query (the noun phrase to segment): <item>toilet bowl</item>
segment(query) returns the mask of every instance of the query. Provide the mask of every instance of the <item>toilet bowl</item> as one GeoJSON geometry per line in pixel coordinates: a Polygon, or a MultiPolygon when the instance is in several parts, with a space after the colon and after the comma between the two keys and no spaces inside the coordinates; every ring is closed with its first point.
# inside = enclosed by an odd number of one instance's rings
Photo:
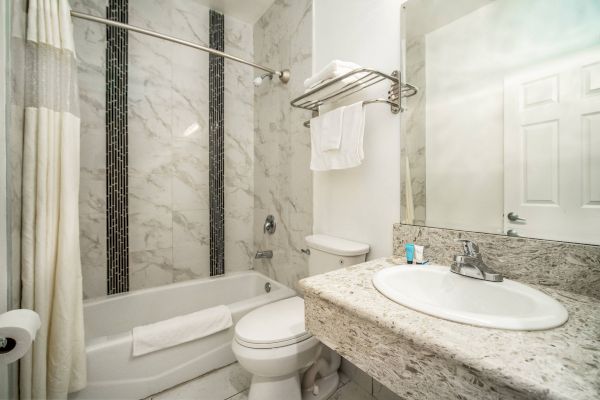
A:
{"type": "Polygon", "coordinates": [[[260,399],[267,400],[283,399],[298,400],[302,399],[300,382],[301,372],[312,364],[320,352],[320,342],[306,331],[304,325],[304,301],[299,297],[293,297],[258,308],[242,318],[235,327],[235,336],[232,346],[233,351],[239,363],[247,370],[253,374],[249,396],[250,400],[260,399]]]}
{"type": "MultiPolygon", "coordinates": [[[[249,394],[249,400],[321,400],[327,398],[337,390],[338,380],[339,356],[324,346],[306,330],[304,315],[304,300],[299,297],[292,297],[257,308],[246,315],[236,324],[232,350],[241,366],[252,374],[252,379],[249,394]]],[[[314,275],[358,263],[364,261],[370,246],[324,235],[313,235],[305,239],[311,251],[309,262],[309,275],[314,275]]]]}

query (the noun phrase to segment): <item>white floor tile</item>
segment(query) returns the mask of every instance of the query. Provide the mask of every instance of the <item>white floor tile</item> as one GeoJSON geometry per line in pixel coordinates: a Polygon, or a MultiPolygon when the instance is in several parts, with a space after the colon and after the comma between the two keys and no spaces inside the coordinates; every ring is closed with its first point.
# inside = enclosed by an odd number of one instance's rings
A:
{"type": "Polygon", "coordinates": [[[241,392],[234,396],[227,399],[225,400],[248,400],[248,390],[244,390],[246,391],[241,392]]]}
{"type": "MultiPolygon", "coordinates": [[[[152,400],[223,400],[228,399],[244,391],[249,388],[250,384],[251,375],[242,368],[237,362],[225,367],[202,376],[198,378],[162,392],[151,397],[152,400]]],[[[237,398],[233,397],[237,400],[246,398],[243,397],[237,398]]]]}
{"type": "Polygon", "coordinates": [[[351,380],[350,382],[340,388],[331,396],[329,400],[375,400],[375,398],[373,397],[357,384],[351,380]]]}
{"type": "MultiPolygon", "coordinates": [[[[209,373],[191,381],[182,384],[150,397],[151,400],[247,400],[251,377],[237,362],[218,370],[209,373]]],[[[350,380],[345,374],[341,373],[339,388],[330,398],[330,400],[376,400],[356,383],[350,380]]]]}

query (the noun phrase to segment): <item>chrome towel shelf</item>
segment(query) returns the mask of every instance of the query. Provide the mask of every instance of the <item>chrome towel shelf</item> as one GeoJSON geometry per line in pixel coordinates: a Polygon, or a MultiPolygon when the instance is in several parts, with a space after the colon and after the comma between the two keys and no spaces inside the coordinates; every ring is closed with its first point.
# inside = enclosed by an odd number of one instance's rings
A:
{"type": "MultiPolygon", "coordinates": [[[[401,98],[409,97],[414,95],[419,91],[416,87],[407,83],[401,84],[398,71],[393,71],[391,75],[375,70],[367,68],[359,68],[340,76],[327,81],[291,101],[291,106],[313,111],[313,115],[318,115],[319,107],[326,104],[335,102],[369,87],[386,80],[390,82],[390,87],[387,98],[381,98],[365,100],[363,105],[379,103],[389,104],[392,113],[396,114],[402,111],[401,102],[401,98]]],[[[309,127],[311,121],[305,121],[304,126],[309,127]]]]}

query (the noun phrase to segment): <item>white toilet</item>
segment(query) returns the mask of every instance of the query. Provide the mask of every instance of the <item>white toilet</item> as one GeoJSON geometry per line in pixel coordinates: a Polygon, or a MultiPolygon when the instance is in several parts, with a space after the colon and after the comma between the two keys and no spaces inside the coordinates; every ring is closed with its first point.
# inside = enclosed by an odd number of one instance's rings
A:
{"type": "MultiPolygon", "coordinates": [[[[248,400],[318,400],[327,398],[336,390],[338,383],[339,356],[325,347],[305,329],[304,310],[304,300],[299,297],[292,297],[263,306],[252,311],[243,317],[235,326],[235,337],[232,344],[233,351],[240,364],[253,375],[248,400]]],[[[369,250],[368,245],[325,235],[314,235],[304,238],[310,250],[309,271],[310,276],[363,262],[369,250]]]]}

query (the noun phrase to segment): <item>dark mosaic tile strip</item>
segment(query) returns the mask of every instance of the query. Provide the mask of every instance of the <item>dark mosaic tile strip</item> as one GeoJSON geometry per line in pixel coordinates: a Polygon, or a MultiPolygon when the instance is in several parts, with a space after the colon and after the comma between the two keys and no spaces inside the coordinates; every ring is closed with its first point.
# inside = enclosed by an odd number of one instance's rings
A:
{"type": "MultiPolygon", "coordinates": [[[[122,29],[107,26],[106,69],[106,167],[107,227],[107,295],[129,291],[128,193],[128,106],[127,102],[128,86],[128,32],[122,29]]],[[[128,0],[110,0],[106,10],[108,19],[128,23],[128,0]]]]}
{"type": "MultiPolygon", "coordinates": [[[[209,60],[209,161],[210,225],[210,276],[224,274],[224,243],[225,239],[224,228],[224,58],[210,55],[209,60]]],[[[224,50],[224,15],[210,9],[209,16],[210,26],[209,30],[210,42],[210,47],[222,51],[224,50]]]]}

